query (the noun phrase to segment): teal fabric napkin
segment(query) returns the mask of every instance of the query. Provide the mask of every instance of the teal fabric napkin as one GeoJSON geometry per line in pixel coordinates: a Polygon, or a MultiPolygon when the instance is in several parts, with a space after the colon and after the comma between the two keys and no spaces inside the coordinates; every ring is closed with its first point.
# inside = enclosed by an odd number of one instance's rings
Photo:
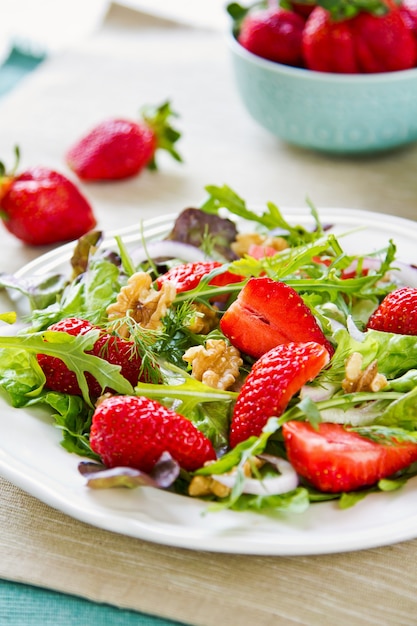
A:
{"type": "Polygon", "coordinates": [[[98,604],[82,599],[31,586],[2,580],[0,584],[0,626],[90,626],[94,625],[105,626],[181,626],[178,622],[174,622],[132,611],[120,609],[111,606],[98,604]]]}
{"type": "Polygon", "coordinates": [[[0,69],[0,96],[1,96],[8,92],[23,78],[41,64],[46,57],[44,53],[35,53],[15,45],[11,49],[7,57],[4,61],[0,69]]]}

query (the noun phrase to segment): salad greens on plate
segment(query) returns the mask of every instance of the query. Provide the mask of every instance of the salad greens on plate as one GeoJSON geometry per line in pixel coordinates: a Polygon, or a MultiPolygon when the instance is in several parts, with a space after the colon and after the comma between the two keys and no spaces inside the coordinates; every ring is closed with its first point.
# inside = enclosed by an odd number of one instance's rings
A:
{"type": "MultiPolygon", "coordinates": [[[[68,270],[51,275],[15,276],[0,274],[0,285],[13,295],[17,310],[24,301],[30,313],[11,310],[0,314],[0,387],[8,403],[19,408],[39,406],[49,412],[62,434],[62,444],[68,452],[81,456],[79,467],[91,488],[152,486],[208,501],[208,510],[303,511],[313,503],[336,499],[342,507],[350,507],[371,492],[396,490],[417,473],[417,328],[382,330],[369,323],[385,299],[403,287],[395,242],[388,239],[383,248],[351,255],[344,250],[344,237],[350,233],[336,234],[331,225],[321,223],[319,212],[310,204],[311,227],[290,223],[275,204],[268,202],[264,211],[252,211],[231,188],[207,186],[208,198],[198,209],[185,209],[159,243],[142,238],[140,224],[135,246],[118,235],[110,246],[97,230],[76,241],[68,270]],[[115,458],[113,450],[98,451],[115,416],[110,410],[116,396],[121,407],[125,397],[145,398],[140,410],[155,429],[157,413],[168,419],[178,414],[194,426],[211,450],[199,465],[188,464],[189,457],[197,454],[197,442],[187,449],[187,462],[181,460],[183,437],[173,441],[161,424],[153,439],[164,439],[152,466],[104,461],[115,458]],[[322,489],[312,476],[312,464],[316,473],[344,472],[349,478],[322,489]],[[126,375],[120,347],[129,344],[128,361],[139,363],[132,380],[126,375]],[[354,466],[366,468],[366,473],[375,477],[358,483],[350,482],[354,466]],[[49,365],[62,376],[58,384],[52,383],[49,365]],[[344,448],[342,458],[336,457],[336,449],[344,448]],[[101,392],[92,393],[92,380],[101,392]],[[76,332],[68,321],[80,323],[76,332]],[[402,462],[391,462],[395,454],[402,462]]],[[[136,447],[153,448],[151,438],[136,442],[136,447]]],[[[127,439],[122,427],[115,439],[127,439]]]]}

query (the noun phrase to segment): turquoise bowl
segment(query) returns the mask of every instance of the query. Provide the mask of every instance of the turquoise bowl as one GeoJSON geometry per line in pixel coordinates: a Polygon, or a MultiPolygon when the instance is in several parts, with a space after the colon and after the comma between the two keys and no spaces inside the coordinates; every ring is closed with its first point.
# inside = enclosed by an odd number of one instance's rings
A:
{"type": "Polygon", "coordinates": [[[345,154],[369,153],[396,148],[417,141],[417,69],[375,74],[343,74],[327,73],[292,67],[269,61],[250,53],[239,44],[231,33],[228,40],[232,58],[232,65],[239,94],[249,114],[265,129],[289,144],[326,152],[345,154]]]}

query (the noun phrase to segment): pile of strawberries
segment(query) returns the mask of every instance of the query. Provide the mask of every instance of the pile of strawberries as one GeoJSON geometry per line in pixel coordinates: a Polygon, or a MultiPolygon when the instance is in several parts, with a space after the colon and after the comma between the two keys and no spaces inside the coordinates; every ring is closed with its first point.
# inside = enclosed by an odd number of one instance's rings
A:
{"type": "Polygon", "coordinates": [[[253,54],[275,62],[317,71],[349,74],[389,72],[410,69],[417,65],[417,0],[402,0],[398,3],[394,0],[353,0],[347,3],[336,0],[290,0],[281,7],[276,0],[259,3],[247,9],[235,3],[228,6],[228,11],[234,20],[234,32],[239,43],[253,54]]]}

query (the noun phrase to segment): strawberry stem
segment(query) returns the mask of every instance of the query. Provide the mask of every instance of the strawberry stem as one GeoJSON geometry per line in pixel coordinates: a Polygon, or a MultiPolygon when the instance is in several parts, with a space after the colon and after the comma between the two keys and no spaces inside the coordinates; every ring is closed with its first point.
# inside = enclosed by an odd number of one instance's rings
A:
{"type": "Polygon", "coordinates": [[[339,21],[353,18],[354,17],[361,12],[366,12],[378,16],[384,16],[390,9],[386,2],[382,0],[317,0],[316,4],[329,12],[334,21],[339,21]]]}
{"type": "MultiPolygon", "coordinates": [[[[166,151],[177,161],[182,162],[182,157],[177,151],[174,144],[180,139],[181,133],[172,126],[170,122],[170,117],[177,117],[177,114],[172,110],[169,100],[158,107],[150,106],[146,106],[141,109],[142,119],[153,132],[155,136],[157,144],[156,149],[161,149],[166,151]]],[[[146,167],[152,170],[157,169],[155,157],[153,157],[146,167]]]]}
{"type": "MultiPolygon", "coordinates": [[[[15,160],[12,169],[8,172],[5,165],[1,160],[0,163],[0,202],[4,195],[6,194],[17,171],[20,159],[20,151],[18,146],[15,146],[14,149],[15,160]]],[[[8,215],[3,211],[0,210],[0,218],[4,220],[8,220],[8,215]]]]}

